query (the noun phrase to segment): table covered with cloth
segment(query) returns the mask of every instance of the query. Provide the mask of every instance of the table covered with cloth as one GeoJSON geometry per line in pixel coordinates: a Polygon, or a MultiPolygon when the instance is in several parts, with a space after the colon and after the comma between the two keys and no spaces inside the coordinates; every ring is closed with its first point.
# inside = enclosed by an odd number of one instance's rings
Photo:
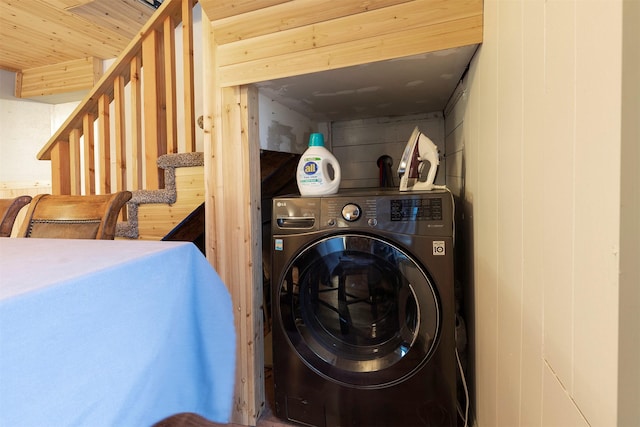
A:
{"type": "Polygon", "coordinates": [[[231,296],[214,270],[193,243],[145,241],[112,241],[0,238],[0,426],[149,426],[175,413],[194,412],[214,422],[226,422],[230,416],[233,397],[235,358],[235,337],[231,296]]]}

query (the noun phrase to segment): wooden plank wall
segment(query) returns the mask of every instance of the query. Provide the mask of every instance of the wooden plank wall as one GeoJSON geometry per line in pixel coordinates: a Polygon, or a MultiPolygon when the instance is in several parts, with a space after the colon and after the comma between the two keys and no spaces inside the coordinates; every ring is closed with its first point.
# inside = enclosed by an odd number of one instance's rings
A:
{"type": "Polygon", "coordinates": [[[37,67],[23,70],[20,72],[16,73],[16,97],[21,98],[32,98],[71,92],[83,91],[87,91],[93,87],[102,75],[102,60],[93,57],[76,60],[72,60],[56,64],[37,67]]]}
{"type": "Polygon", "coordinates": [[[138,210],[139,232],[139,239],[146,240],[161,240],[174,228],[200,205],[204,200],[204,174],[202,165],[195,167],[183,167],[175,169],[175,179],[178,192],[176,202],[170,205],[164,204],[144,204],[140,205],[138,210]]]}
{"type": "Polygon", "coordinates": [[[482,0],[453,1],[447,0],[377,0],[365,1],[293,0],[245,13],[222,18],[226,2],[201,2],[204,10],[213,21],[214,35],[218,47],[217,58],[220,85],[231,86],[390,59],[478,43],[482,41],[482,0]]]}
{"type": "Polygon", "coordinates": [[[264,404],[262,330],[262,307],[260,235],[260,209],[269,207],[260,207],[259,146],[257,131],[257,97],[247,85],[255,82],[397,58],[482,42],[482,0],[346,0],[339,2],[328,0],[201,0],[205,57],[205,104],[204,108],[206,209],[207,213],[207,255],[230,290],[236,309],[238,361],[233,422],[245,425],[254,425],[264,404]]]}

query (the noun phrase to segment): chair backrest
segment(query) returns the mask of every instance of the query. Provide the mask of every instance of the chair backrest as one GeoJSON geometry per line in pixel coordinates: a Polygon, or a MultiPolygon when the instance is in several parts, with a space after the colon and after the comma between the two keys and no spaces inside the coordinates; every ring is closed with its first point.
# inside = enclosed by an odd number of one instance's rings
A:
{"type": "Polygon", "coordinates": [[[18,237],[47,238],[92,239],[114,240],[115,236],[116,226],[120,210],[133,195],[128,190],[115,193],[106,195],[39,195],[34,197],[27,212],[25,219],[20,229],[18,237]]]}
{"type": "Polygon", "coordinates": [[[0,237],[10,237],[16,218],[21,209],[31,201],[33,197],[26,195],[8,199],[0,199],[0,237]]]}

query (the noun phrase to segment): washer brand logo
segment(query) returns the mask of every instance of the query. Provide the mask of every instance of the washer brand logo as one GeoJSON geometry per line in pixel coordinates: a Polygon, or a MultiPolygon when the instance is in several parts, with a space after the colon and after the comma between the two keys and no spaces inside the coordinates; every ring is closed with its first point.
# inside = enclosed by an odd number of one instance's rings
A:
{"type": "Polygon", "coordinates": [[[440,256],[445,255],[445,242],[443,241],[433,241],[433,255],[436,256],[440,256]]]}
{"type": "Polygon", "coordinates": [[[279,207],[283,207],[287,206],[286,202],[280,202],[280,201],[276,203],[276,206],[279,207]]]}

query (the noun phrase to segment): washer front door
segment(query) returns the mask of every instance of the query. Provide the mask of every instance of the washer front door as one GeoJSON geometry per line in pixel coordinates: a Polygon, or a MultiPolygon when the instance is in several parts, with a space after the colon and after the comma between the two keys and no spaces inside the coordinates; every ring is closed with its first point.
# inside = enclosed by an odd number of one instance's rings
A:
{"type": "Polygon", "coordinates": [[[278,309],[288,340],[306,365],[327,379],[349,386],[365,388],[385,387],[403,381],[414,373],[428,360],[437,342],[440,318],[438,299],[435,288],[426,271],[404,251],[389,242],[373,236],[358,234],[341,234],[330,236],[311,244],[300,252],[286,269],[280,283],[278,309]]]}

